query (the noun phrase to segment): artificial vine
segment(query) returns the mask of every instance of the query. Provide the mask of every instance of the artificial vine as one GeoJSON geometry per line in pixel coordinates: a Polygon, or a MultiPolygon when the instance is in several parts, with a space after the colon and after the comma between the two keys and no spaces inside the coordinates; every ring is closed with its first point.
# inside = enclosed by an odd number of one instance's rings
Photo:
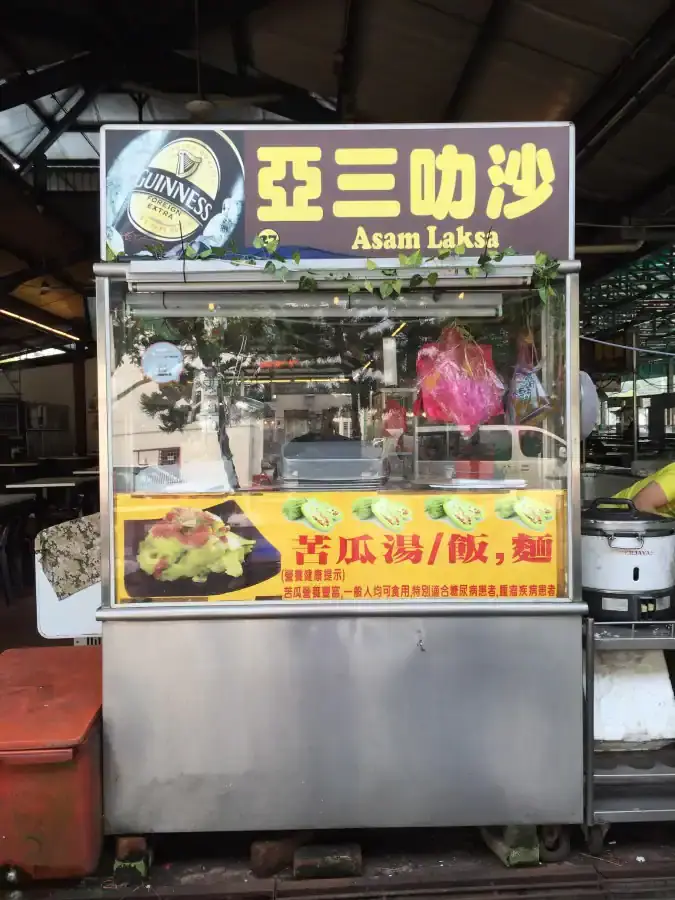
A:
{"type": "MultiPolygon", "coordinates": [[[[453,269],[456,276],[460,273],[460,258],[466,254],[466,246],[461,244],[450,250],[444,250],[435,255],[425,257],[419,249],[408,255],[399,253],[398,266],[381,268],[371,259],[366,259],[366,273],[332,275],[307,268],[299,277],[297,290],[310,292],[317,290],[317,276],[345,283],[348,295],[364,291],[379,295],[382,300],[401,297],[406,291],[415,290],[425,283],[432,288],[437,284],[440,268],[453,269]],[[409,278],[401,270],[421,268],[435,262],[436,267],[424,273],[416,272],[409,278]],[[379,269],[386,278],[378,284],[374,285],[368,273],[379,269]]],[[[192,260],[220,259],[234,265],[246,265],[255,267],[264,259],[263,272],[286,283],[291,272],[287,259],[278,250],[278,241],[264,240],[257,235],[252,246],[264,256],[239,252],[232,241],[221,248],[209,248],[199,251],[189,244],[177,259],[192,260]]],[[[537,251],[530,284],[545,306],[550,298],[559,297],[554,284],[559,272],[560,262],[542,251],[537,251]]],[[[502,251],[484,249],[474,265],[464,267],[464,275],[473,278],[488,277],[496,271],[496,265],[505,258],[518,255],[511,246],[502,251]]],[[[146,250],[154,259],[164,259],[167,255],[162,243],[146,245],[146,250]]],[[[108,244],[106,250],[106,261],[129,261],[123,253],[116,254],[108,244]]],[[[290,257],[297,267],[301,262],[301,254],[296,250],[290,257]]]]}

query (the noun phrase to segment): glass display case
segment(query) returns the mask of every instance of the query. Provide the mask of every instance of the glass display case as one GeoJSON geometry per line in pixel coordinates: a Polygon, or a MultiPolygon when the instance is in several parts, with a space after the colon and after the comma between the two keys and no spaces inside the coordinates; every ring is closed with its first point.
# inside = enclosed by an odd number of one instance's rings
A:
{"type": "Polygon", "coordinates": [[[111,465],[114,603],[407,599],[514,598],[533,600],[569,597],[567,496],[568,476],[565,298],[563,282],[546,304],[528,288],[416,291],[388,304],[368,294],[255,292],[198,297],[131,293],[119,283],[112,288],[110,306],[110,461],[111,465]]]}
{"type": "Polygon", "coordinates": [[[578,574],[579,471],[577,281],[574,264],[562,264],[560,283],[544,305],[531,286],[532,262],[516,259],[482,282],[445,274],[432,291],[414,290],[388,303],[366,292],[345,294],[333,271],[307,293],[286,285],[270,290],[268,281],[251,271],[247,281],[214,263],[187,282],[181,264],[162,262],[161,279],[148,263],[104,266],[100,285],[102,529],[106,820],[109,833],[485,824],[583,821],[582,692],[582,612],[578,574]],[[170,683],[173,702],[160,700],[170,683]]]}

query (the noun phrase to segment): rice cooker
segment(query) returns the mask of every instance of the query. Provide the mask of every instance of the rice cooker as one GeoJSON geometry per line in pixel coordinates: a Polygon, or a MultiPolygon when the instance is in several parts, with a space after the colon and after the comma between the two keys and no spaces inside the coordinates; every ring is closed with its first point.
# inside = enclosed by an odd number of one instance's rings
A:
{"type": "Polygon", "coordinates": [[[582,514],[582,577],[583,599],[588,605],[590,614],[598,621],[632,621],[675,618],[673,599],[675,595],[675,520],[638,511],[630,500],[616,499],[596,499],[582,514]]]}

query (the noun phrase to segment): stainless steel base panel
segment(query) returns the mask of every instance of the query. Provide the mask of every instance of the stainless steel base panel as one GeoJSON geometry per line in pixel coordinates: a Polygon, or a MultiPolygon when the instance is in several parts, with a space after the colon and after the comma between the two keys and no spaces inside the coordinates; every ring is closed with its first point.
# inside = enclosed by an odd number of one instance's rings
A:
{"type": "Polygon", "coordinates": [[[113,616],[103,623],[104,687],[104,774],[106,830],[108,834],[341,828],[580,823],[583,819],[582,662],[581,617],[567,613],[543,615],[522,614],[284,618],[222,618],[154,621],[113,616]]]}

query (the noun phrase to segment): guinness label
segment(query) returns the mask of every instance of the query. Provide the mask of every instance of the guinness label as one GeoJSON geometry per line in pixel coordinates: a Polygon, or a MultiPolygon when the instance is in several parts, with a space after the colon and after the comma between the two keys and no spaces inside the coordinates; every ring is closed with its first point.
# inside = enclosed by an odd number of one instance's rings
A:
{"type": "Polygon", "coordinates": [[[161,148],[147,166],[140,173],[128,201],[128,216],[131,224],[142,234],[156,241],[169,243],[189,241],[214,215],[214,205],[220,189],[221,173],[219,162],[212,148],[206,143],[193,136],[184,136],[172,141],[161,148]]]}

